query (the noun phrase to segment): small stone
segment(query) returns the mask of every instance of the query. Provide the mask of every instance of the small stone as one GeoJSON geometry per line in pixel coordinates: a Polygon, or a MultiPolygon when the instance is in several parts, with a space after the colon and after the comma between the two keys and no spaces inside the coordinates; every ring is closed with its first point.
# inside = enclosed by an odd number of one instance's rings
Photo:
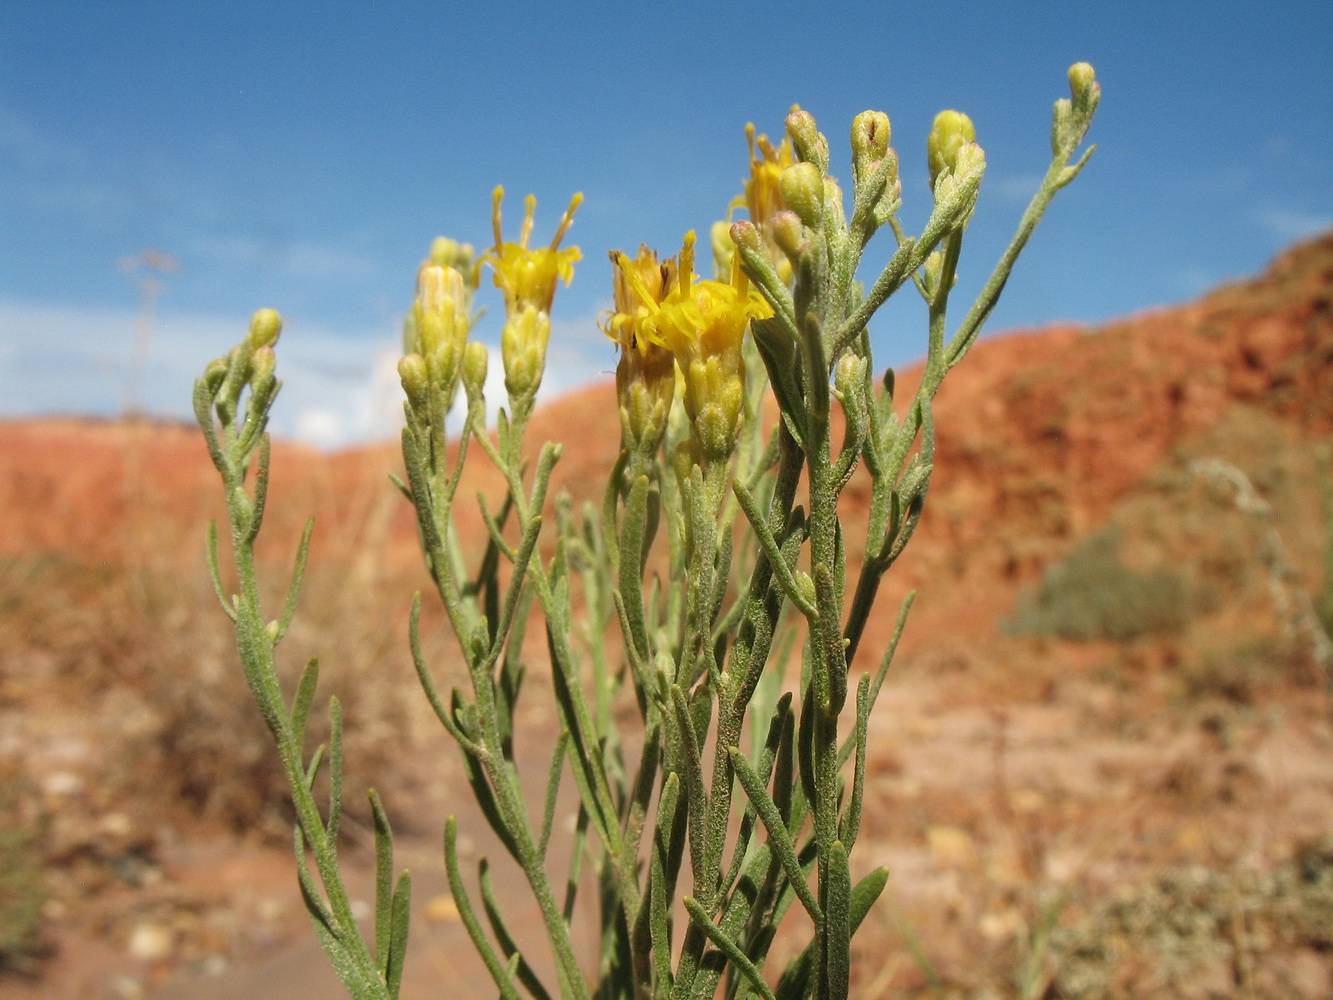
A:
{"type": "Polygon", "coordinates": [[[456,902],[450,894],[441,894],[431,899],[425,908],[424,915],[427,921],[437,923],[455,923],[461,920],[456,902]]]}
{"type": "Polygon", "coordinates": [[[972,862],[975,857],[975,843],[970,833],[960,827],[947,825],[932,826],[926,831],[927,843],[939,864],[949,866],[961,866],[972,862]]]}
{"type": "Polygon", "coordinates": [[[128,950],[131,956],[139,961],[154,962],[166,959],[172,952],[174,945],[174,936],[169,929],[158,924],[148,923],[140,923],[135,926],[129,935],[128,950]]]}
{"type": "Polygon", "coordinates": [[[141,1000],[147,995],[143,985],[137,978],[122,975],[112,978],[107,984],[109,993],[118,1000],[141,1000]]]}

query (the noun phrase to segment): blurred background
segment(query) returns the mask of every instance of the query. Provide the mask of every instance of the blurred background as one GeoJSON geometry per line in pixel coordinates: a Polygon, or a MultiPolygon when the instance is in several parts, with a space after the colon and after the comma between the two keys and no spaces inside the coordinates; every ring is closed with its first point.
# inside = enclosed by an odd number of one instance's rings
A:
{"type": "MultiPolygon", "coordinates": [[[[1333,98],[1327,55],[1333,12],[1327,3],[934,3],[930,4],[584,5],[342,2],[328,5],[10,2],[0,21],[0,415],[139,412],[183,416],[198,359],[217,355],[261,305],[286,317],[287,396],[276,417],[279,432],[328,447],[392,435],[398,410],[390,362],[418,263],[436,234],[489,246],[491,188],[505,185],[509,225],[516,228],[525,194],[538,196],[537,240],[546,239],[573,191],[586,194],[571,235],[586,257],[556,306],[548,396],[610,372],[614,353],[594,322],[611,298],[607,250],[647,244],[671,254],[688,227],[704,234],[737,194],[747,170],[745,123],[777,138],[793,102],[811,110],[832,143],[834,172],[849,182],[847,134],[852,115],[868,108],[887,111],[901,160],[906,228],[919,228],[929,211],[923,142],[935,112],[954,107],[972,116],[990,162],[960,288],[976,288],[1000,253],[1047,164],[1051,101],[1068,93],[1064,70],[1075,60],[1094,63],[1107,97],[1097,117],[1095,165],[1061,197],[989,325],[992,331],[1059,320],[1094,322],[1193,296],[1220,281],[1254,272],[1286,244],[1333,225],[1333,130],[1324,127],[1333,98]]],[[[920,354],[918,302],[904,303],[874,326],[878,358],[900,364],[920,354]]],[[[867,272],[889,255],[882,241],[867,254],[867,272]]],[[[499,337],[493,321],[478,336],[499,337]]]]}
{"type": "MultiPolygon", "coordinates": [[[[305,594],[280,665],[289,680],[313,654],[347,712],[348,815],[343,856],[361,898],[373,876],[362,789],[377,785],[418,883],[405,997],[492,995],[442,880],[438,838],[445,814],[458,812],[468,863],[496,850],[461,786],[459,761],[417,689],[404,639],[412,591],[429,590],[407,506],[388,485],[400,404],[394,365],[417,266],[436,234],[489,247],[491,189],[505,185],[505,234],[512,239],[531,191],[543,243],[575,190],[586,196],[568,240],[584,250],[572,286],[557,294],[548,370],[529,440],[566,442],[554,487],[595,501],[620,443],[608,378],[617,359],[594,321],[610,303],[609,249],[676,251],[684,233],[722,218],[747,173],[746,122],[777,139],[793,102],[811,110],[832,144],[833,173],[848,181],[846,134],[856,112],[886,110],[902,162],[905,228],[918,229],[929,212],[924,143],[934,113],[949,106],[970,113],[989,161],[954,300],[966,304],[1001,252],[1049,160],[1050,113],[1072,61],[1093,62],[1103,89],[1090,166],[1054,200],[972,357],[948,377],[937,404],[937,467],[920,532],[887,580],[855,669],[873,666],[909,589],[920,593],[874,719],[864,832],[853,865],[891,867],[890,890],[857,939],[858,998],[1309,998],[1333,996],[1333,645],[1333,137],[1332,8],[1326,3],[661,5],[125,3],[7,2],[0,16],[0,1000],[301,1000],[340,995],[295,891],[285,788],[203,567],[204,524],[222,514],[217,481],[189,415],[190,380],[243,335],[257,306],[283,312],[273,483],[259,560],[276,603],[305,517],[318,519],[305,594]]],[[[873,323],[875,358],[910,386],[924,343],[924,309],[909,290],[873,323]]],[[[519,710],[532,773],[543,773],[557,724],[534,627],[529,690],[519,710]]],[[[423,639],[440,687],[465,682],[451,636],[427,597],[423,639]]],[[[855,554],[869,490],[853,478],[841,512],[855,554]]],[[[503,483],[475,453],[462,496],[499,496],[503,483]]],[[[486,280],[476,338],[496,341],[500,300],[486,280]]],[[[522,926],[526,889],[499,863],[495,875],[522,926]]],[[[480,518],[464,504],[459,529],[469,559],[484,539],[480,518]]],[[[864,278],[889,255],[884,236],[868,250],[864,278]]]]}

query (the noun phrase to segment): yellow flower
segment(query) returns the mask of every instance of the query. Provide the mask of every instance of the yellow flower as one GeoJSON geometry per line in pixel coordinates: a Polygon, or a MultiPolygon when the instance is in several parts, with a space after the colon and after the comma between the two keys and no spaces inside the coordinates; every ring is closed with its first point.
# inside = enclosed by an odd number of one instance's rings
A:
{"type": "Polygon", "coordinates": [[[548,248],[529,248],[536,200],[531,194],[525,201],[525,214],[518,243],[503,242],[500,211],[504,188],[498,186],[493,193],[493,222],[495,246],[481,258],[492,266],[496,286],[502,290],[505,298],[506,322],[501,335],[502,358],[506,376],[506,386],[515,408],[531,406],[543,374],[550,327],[549,313],[558,281],[569,284],[573,274],[573,264],[582,257],[578,247],[558,248],[583,197],[575,193],[548,248]]]}
{"type": "Polygon", "coordinates": [[[616,369],[616,384],[622,431],[622,447],[647,455],[654,453],[664,433],[675,391],[676,370],[673,355],[666,347],[649,339],[646,330],[654,314],[649,304],[657,307],[674,287],[677,276],[675,258],[660,261],[654,251],[643,245],[633,260],[619,251],[612,252],[614,311],[602,322],[602,330],[619,345],[621,356],[616,369]]]}
{"type": "Polygon", "coordinates": [[[507,316],[521,313],[527,306],[534,306],[540,311],[549,313],[558,280],[569,284],[573,275],[573,264],[581,258],[581,251],[575,246],[560,251],[559,244],[572,223],[572,217],[583,197],[577,192],[572,198],[549,247],[530,249],[529,242],[531,237],[536,199],[530,194],[525,203],[525,215],[518,243],[504,242],[502,237],[500,208],[504,193],[502,187],[497,187],[493,194],[493,222],[495,246],[481,258],[492,266],[495,284],[505,295],[507,316]]]}
{"type": "Polygon", "coordinates": [[[735,258],[730,282],[697,279],[693,272],[695,233],[686,233],[674,282],[668,282],[666,268],[658,272],[663,276],[656,288],[650,283],[653,273],[642,250],[637,262],[620,255],[617,261],[620,275],[633,296],[625,295],[605,329],[623,347],[654,343],[670,350],[684,377],[684,404],[704,459],[725,459],[733,450],[743,411],[744,381],[741,341],[751,318],[772,315],[769,306],[749,284],[735,258]]]}
{"type": "Polygon", "coordinates": [[[794,161],[791,145],[785,137],[776,149],[765,135],[757,135],[752,123],[746,126],[746,136],[750,152],[750,177],[745,183],[744,202],[751,221],[758,227],[781,278],[785,283],[790,284],[792,277],[792,266],[773,240],[773,225],[775,216],[785,208],[780,180],[784,171],[793,165],[794,161]]]}

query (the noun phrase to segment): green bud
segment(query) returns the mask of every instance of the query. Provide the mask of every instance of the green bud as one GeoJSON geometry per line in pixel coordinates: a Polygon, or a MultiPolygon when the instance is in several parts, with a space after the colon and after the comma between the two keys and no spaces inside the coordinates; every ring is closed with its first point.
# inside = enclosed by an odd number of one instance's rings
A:
{"type": "Polygon", "coordinates": [[[811,114],[798,106],[794,106],[785,121],[786,130],[799,160],[818,164],[822,137],[818,131],[815,120],[811,114]]]}
{"type": "Polygon", "coordinates": [[[824,180],[818,167],[810,162],[799,162],[783,171],[780,178],[780,185],[785,206],[796,213],[802,222],[813,229],[821,228],[825,193],[824,180]]]}
{"type": "Polygon", "coordinates": [[[732,242],[741,250],[756,253],[765,250],[762,238],[757,227],[748,220],[741,220],[732,224],[729,231],[732,242]]]}
{"type": "Polygon", "coordinates": [[[216,358],[207,364],[202,377],[204,382],[212,393],[216,394],[227,374],[228,366],[226,358],[216,358]]]}
{"type": "Polygon", "coordinates": [[[843,210],[843,192],[836,179],[825,175],[823,179],[823,202],[826,213],[832,213],[833,221],[836,226],[840,227],[844,225],[843,210]]]}
{"type": "Polygon", "coordinates": [[[257,310],[253,315],[247,340],[248,345],[252,350],[267,346],[271,346],[277,342],[282,326],[282,321],[277,311],[270,308],[265,308],[257,310]]]}
{"type": "Polygon", "coordinates": [[[546,312],[529,305],[507,319],[501,333],[502,359],[506,377],[506,387],[512,400],[524,399],[530,402],[535,396],[543,375],[550,330],[550,317],[546,312]]]}
{"type": "Polygon", "coordinates": [[[867,372],[867,363],[864,358],[849,352],[840,358],[835,368],[834,375],[835,388],[841,397],[846,399],[859,397],[864,385],[867,372]]]}
{"type": "Polygon", "coordinates": [[[1083,61],[1070,66],[1068,74],[1073,104],[1080,109],[1093,102],[1094,94],[1098,96],[1100,89],[1095,79],[1095,71],[1091,64],[1083,61]]]}
{"type": "Polygon", "coordinates": [[[927,144],[929,174],[932,189],[941,173],[957,174],[957,158],[959,151],[964,145],[975,141],[975,129],[969,117],[961,112],[946,110],[936,116],[927,144]]]}
{"type": "Polygon", "coordinates": [[[272,346],[265,345],[254,350],[251,356],[252,378],[256,380],[272,378],[276,364],[276,356],[272,346]]]}
{"type": "Polygon", "coordinates": [[[469,403],[474,400],[480,401],[484,399],[484,388],[488,367],[488,352],[485,344],[478,341],[469,341],[465,348],[462,370],[462,378],[469,403]]]}
{"type": "Polygon", "coordinates": [[[858,182],[872,173],[875,164],[887,154],[891,132],[890,120],[885,113],[877,111],[866,111],[857,115],[853,120],[851,131],[851,143],[853,154],[853,166],[854,178],[858,182]]]}
{"type": "Polygon", "coordinates": [[[428,368],[425,359],[419,354],[413,353],[403,356],[398,363],[398,371],[403,389],[413,410],[420,410],[424,408],[429,388],[428,368]]]}
{"type": "Polygon", "coordinates": [[[428,258],[430,264],[456,269],[471,283],[474,277],[475,249],[471,244],[461,243],[455,240],[440,236],[432,242],[428,258]]]}
{"type": "Polygon", "coordinates": [[[773,237],[776,244],[790,260],[796,261],[810,250],[810,243],[805,234],[805,229],[796,213],[791,211],[782,211],[774,215],[772,226],[773,237]]]}
{"type": "Polygon", "coordinates": [[[812,579],[806,571],[797,569],[794,574],[794,579],[798,590],[805,601],[813,606],[816,602],[816,590],[812,579]]]}

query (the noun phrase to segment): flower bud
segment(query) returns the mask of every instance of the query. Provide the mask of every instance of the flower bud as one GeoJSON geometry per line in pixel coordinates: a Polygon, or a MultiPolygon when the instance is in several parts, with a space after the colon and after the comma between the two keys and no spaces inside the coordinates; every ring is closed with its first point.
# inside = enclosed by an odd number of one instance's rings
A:
{"type": "Polygon", "coordinates": [[[803,161],[818,163],[822,137],[819,133],[813,115],[798,106],[794,106],[785,121],[786,130],[791,140],[798,158],[803,161]]]}
{"type": "Polygon", "coordinates": [[[825,193],[824,182],[818,167],[812,162],[800,162],[782,171],[780,182],[784,205],[796,213],[802,222],[813,229],[821,228],[825,193]]]}
{"type": "Polygon", "coordinates": [[[272,346],[265,345],[254,350],[251,356],[252,378],[256,380],[272,378],[276,363],[276,356],[272,346]]]}
{"type": "Polygon", "coordinates": [[[622,447],[646,455],[655,453],[665,432],[676,389],[676,365],[672,354],[667,348],[648,342],[638,346],[623,347],[616,372],[616,386],[622,432],[622,447]]]}
{"type": "Polygon", "coordinates": [[[773,221],[773,237],[777,245],[789,259],[795,261],[809,251],[810,243],[799,217],[792,211],[783,211],[776,214],[773,221]]]}
{"type": "Polygon", "coordinates": [[[946,110],[936,116],[927,144],[929,174],[932,189],[941,173],[956,174],[958,152],[966,144],[975,141],[975,129],[969,117],[961,112],[946,110]]]}
{"type": "Polygon", "coordinates": [[[866,111],[857,115],[853,120],[851,131],[851,140],[854,176],[858,182],[872,173],[875,164],[885,156],[888,150],[891,132],[890,120],[885,113],[878,111],[866,111]]]}
{"type": "Polygon", "coordinates": [[[740,220],[731,225],[729,232],[730,237],[735,246],[745,251],[756,253],[762,252],[764,248],[762,238],[756,226],[748,220],[740,220]]]}
{"type": "Polygon", "coordinates": [[[446,237],[436,237],[432,243],[428,257],[430,263],[438,266],[454,268],[465,274],[470,270],[475,259],[475,248],[470,244],[462,243],[446,237]]]}
{"type": "Polygon", "coordinates": [[[511,398],[532,400],[540,384],[544,370],[550,330],[550,314],[529,305],[508,318],[501,332],[501,348],[507,389],[511,398]]]}
{"type": "Polygon", "coordinates": [[[478,341],[469,341],[465,348],[462,369],[462,378],[468,400],[482,400],[484,396],[484,389],[488,368],[488,352],[485,344],[478,341]]]}
{"type": "Polygon", "coordinates": [[[253,315],[247,340],[248,345],[251,350],[267,346],[271,346],[277,342],[282,326],[282,321],[277,311],[270,308],[265,308],[257,310],[253,315]]]}
{"type": "Polygon", "coordinates": [[[865,381],[867,370],[867,363],[865,359],[853,353],[848,352],[840,358],[835,368],[834,375],[834,384],[837,391],[844,399],[851,398],[860,393],[865,381]]]}
{"type": "Polygon", "coordinates": [[[397,367],[403,389],[413,410],[420,410],[424,408],[429,387],[428,368],[425,360],[420,354],[412,353],[400,358],[397,367]]]}
{"type": "Polygon", "coordinates": [[[715,279],[721,281],[729,280],[732,266],[732,259],[734,252],[734,245],[730,238],[730,224],[722,220],[715,221],[710,230],[710,241],[713,253],[715,279]]]}
{"type": "Polygon", "coordinates": [[[216,394],[227,374],[228,366],[226,358],[215,358],[206,365],[202,378],[209,391],[216,394]]]}
{"type": "Polygon", "coordinates": [[[1070,66],[1068,72],[1071,93],[1075,107],[1082,108],[1090,103],[1095,89],[1099,91],[1099,87],[1095,79],[1095,71],[1091,64],[1083,61],[1070,66]]]}

